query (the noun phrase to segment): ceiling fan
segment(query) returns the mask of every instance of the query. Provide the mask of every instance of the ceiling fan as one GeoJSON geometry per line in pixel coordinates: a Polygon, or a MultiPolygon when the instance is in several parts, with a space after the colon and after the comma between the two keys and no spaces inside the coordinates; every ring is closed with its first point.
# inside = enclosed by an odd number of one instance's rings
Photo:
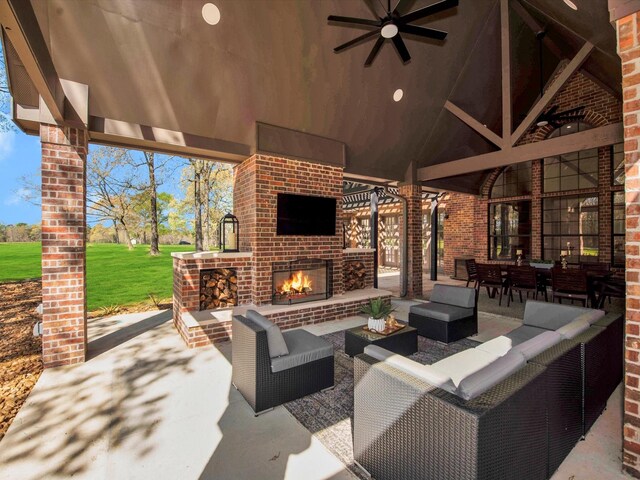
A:
{"type": "Polygon", "coordinates": [[[375,29],[335,48],[334,52],[338,53],[367,39],[379,36],[364,64],[367,67],[371,65],[386,39],[391,39],[404,64],[410,61],[411,57],[401,36],[400,32],[438,40],[444,40],[448,32],[409,24],[425,17],[458,6],[458,0],[444,0],[403,15],[399,13],[412,0],[399,0],[395,7],[391,10],[391,0],[387,0],[386,15],[376,20],[330,15],[328,21],[333,22],[370,27],[375,29]]]}
{"type": "MultiPolygon", "coordinates": [[[[585,109],[585,106],[581,106],[560,112],[558,112],[558,105],[554,105],[536,119],[536,127],[543,127],[549,125],[555,128],[557,128],[566,123],[574,122],[583,120],[585,115],[581,112],[585,109]]],[[[540,99],[543,95],[543,68],[542,43],[546,34],[546,30],[542,30],[536,33],[536,37],[539,43],[540,84],[540,99]]]]}

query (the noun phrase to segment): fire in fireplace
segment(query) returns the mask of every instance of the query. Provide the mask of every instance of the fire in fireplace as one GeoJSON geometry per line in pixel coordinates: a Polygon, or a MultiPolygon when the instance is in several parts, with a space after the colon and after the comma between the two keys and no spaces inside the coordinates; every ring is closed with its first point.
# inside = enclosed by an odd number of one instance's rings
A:
{"type": "Polygon", "coordinates": [[[277,262],[273,264],[273,292],[272,303],[286,305],[330,298],[332,294],[331,289],[331,264],[330,260],[314,259],[301,259],[291,262],[277,262]]]}

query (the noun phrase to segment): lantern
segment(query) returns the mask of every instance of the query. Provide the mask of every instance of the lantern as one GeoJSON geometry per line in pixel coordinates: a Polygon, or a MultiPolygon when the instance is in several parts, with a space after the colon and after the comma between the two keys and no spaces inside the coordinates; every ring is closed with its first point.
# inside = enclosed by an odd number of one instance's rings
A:
{"type": "Polygon", "coordinates": [[[228,213],[220,220],[220,234],[219,232],[220,248],[221,252],[239,252],[239,223],[237,217],[230,213],[228,213]]]}

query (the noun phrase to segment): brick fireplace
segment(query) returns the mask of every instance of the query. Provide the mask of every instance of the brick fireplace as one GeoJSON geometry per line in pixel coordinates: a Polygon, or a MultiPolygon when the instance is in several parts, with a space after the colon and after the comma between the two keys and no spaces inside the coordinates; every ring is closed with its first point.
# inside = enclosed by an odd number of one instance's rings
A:
{"type": "Polygon", "coordinates": [[[277,194],[303,195],[336,199],[336,226],[342,225],[342,196],[343,174],[341,167],[272,156],[254,155],[235,168],[234,195],[234,212],[240,223],[242,233],[239,240],[240,252],[230,253],[207,252],[174,254],[174,324],[189,347],[198,347],[229,338],[232,315],[245,313],[248,308],[256,309],[285,329],[356,315],[363,304],[373,297],[391,297],[389,292],[372,289],[374,249],[344,249],[342,231],[337,227],[334,235],[277,235],[277,194]],[[297,281],[297,272],[305,272],[308,281],[277,295],[281,281],[297,281]],[[351,271],[356,266],[359,280],[349,287],[351,291],[345,293],[345,267],[351,271]],[[212,273],[224,271],[229,280],[213,279],[212,273]],[[215,297],[222,291],[224,298],[215,297]]]}

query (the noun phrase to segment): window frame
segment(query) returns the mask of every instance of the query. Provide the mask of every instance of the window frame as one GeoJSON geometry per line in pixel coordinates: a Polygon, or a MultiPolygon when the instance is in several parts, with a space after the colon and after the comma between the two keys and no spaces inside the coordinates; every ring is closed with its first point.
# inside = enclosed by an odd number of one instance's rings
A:
{"type": "Polygon", "coordinates": [[[492,214],[492,208],[497,205],[506,204],[512,205],[515,203],[520,203],[527,202],[529,205],[529,229],[530,233],[527,235],[517,234],[519,235],[507,235],[509,238],[514,237],[522,238],[523,237],[528,239],[528,247],[525,253],[531,256],[532,249],[533,227],[533,200],[529,195],[528,197],[515,200],[504,200],[502,199],[488,202],[487,209],[487,259],[490,261],[511,260],[515,260],[515,256],[496,258],[493,257],[492,239],[499,236],[491,233],[493,215],[492,214]]]}

